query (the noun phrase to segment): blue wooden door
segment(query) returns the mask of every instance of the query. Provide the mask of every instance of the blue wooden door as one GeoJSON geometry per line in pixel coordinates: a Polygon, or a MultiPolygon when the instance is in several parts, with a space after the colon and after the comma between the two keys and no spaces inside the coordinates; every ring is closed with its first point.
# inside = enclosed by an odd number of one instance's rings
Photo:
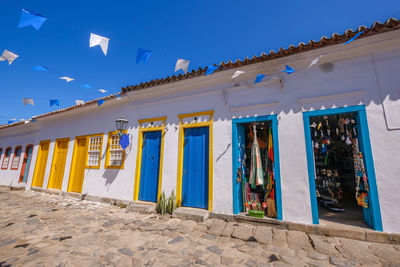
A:
{"type": "Polygon", "coordinates": [[[23,181],[21,182],[26,183],[29,171],[29,169],[31,161],[32,154],[33,148],[33,146],[30,146],[27,153],[27,160],[25,166],[23,181]]]}
{"type": "Polygon", "coordinates": [[[142,155],[140,175],[139,200],[146,201],[156,202],[157,200],[158,189],[159,175],[159,170],[161,143],[161,131],[151,131],[143,133],[142,155]]]}
{"type": "Polygon", "coordinates": [[[182,206],[208,209],[208,203],[209,171],[209,127],[198,127],[194,128],[188,128],[184,130],[183,166],[182,181],[182,206]]]}

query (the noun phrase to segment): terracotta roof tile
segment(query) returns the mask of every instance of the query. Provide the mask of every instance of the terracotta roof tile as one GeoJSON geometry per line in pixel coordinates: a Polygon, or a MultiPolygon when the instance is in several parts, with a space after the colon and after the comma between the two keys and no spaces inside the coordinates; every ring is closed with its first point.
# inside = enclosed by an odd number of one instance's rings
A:
{"type": "MultiPolygon", "coordinates": [[[[371,27],[361,26],[355,31],[348,29],[343,34],[333,33],[330,37],[322,36],[319,41],[310,40],[307,44],[300,42],[297,46],[291,45],[286,49],[282,48],[279,48],[278,53],[272,50],[267,54],[263,52],[258,56],[253,56],[250,60],[247,56],[244,60],[237,59],[234,63],[230,60],[226,62],[222,62],[218,65],[219,67],[215,72],[226,70],[260,62],[266,61],[295,54],[298,53],[341,43],[345,42],[352,38],[360,31],[365,31],[357,38],[362,38],[376,34],[398,29],[400,28],[400,20],[389,18],[385,23],[375,22],[371,27]]],[[[157,79],[155,85],[160,85],[195,77],[202,75],[206,70],[202,68],[198,68],[198,69],[184,75],[180,74],[179,76],[172,75],[161,79],[157,79]]],[[[125,92],[144,89],[148,87],[146,82],[146,86],[142,83],[140,84],[121,88],[122,92],[125,92]]]]}

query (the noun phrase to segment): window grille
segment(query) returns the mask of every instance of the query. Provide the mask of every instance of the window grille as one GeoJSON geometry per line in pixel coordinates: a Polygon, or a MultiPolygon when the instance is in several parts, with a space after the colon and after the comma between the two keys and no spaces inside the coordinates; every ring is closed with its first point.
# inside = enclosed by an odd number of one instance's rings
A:
{"type": "Polygon", "coordinates": [[[15,152],[14,155],[11,166],[11,169],[18,169],[19,162],[21,153],[22,152],[22,148],[20,147],[18,147],[15,152]]]}
{"type": "Polygon", "coordinates": [[[11,148],[8,148],[5,153],[3,161],[1,168],[3,169],[7,169],[8,168],[9,160],[11,153],[11,148]]]}
{"type": "Polygon", "coordinates": [[[112,166],[122,166],[123,158],[123,150],[119,144],[120,138],[117,134],[113,134],[112,136],[111,134],[110,146],[110,150],[109,165],[112,166]]]}
{"type": "Polygon", "coordinates": [[[101,157],[102,137],[100,136],[94,136],[89,138],[88,157],[87,162],[87,166],[99,166],[100,161],[101,157]]]}

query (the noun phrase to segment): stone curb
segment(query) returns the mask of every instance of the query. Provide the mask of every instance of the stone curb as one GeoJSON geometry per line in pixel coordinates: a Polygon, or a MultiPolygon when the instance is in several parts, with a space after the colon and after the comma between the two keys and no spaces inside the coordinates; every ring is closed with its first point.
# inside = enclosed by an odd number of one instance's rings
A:
{"type": "Polygon", "coordinates": [[[387,233],[366,229],[348,229],[323,225],[317,225],[303,224],[284,221],[279,221],[275,219],[267,218],[259,218],[242,215],[234,215],[210,212],[210,218],[221,219],[230,222],[237,222],[242,223],[242,222],[254,225],[267,225],[277,229],[299,231],[305,232],[307,234],[312,234],[321,236],[336,237],[379,243],[396,244],[400,244],[400,234],[392,233],[387,233]]]}
{"type": "MultiPolygon", "coordinates": [[[[400,244],[400,234],[379,232],[367,229],[348,229],[336,227],[331,227],[323,225],[317,225],[303,224],[278,220],[269,218],[259,218],[242,215],[236,215],[213,212],[208,212],[205,217],[199,216],[195,214],[191,216],[190,212],[185,211],[184,215],[177,216],[175,212],[175,217],[179,217],[184,220],[204,221],[208,219],[220,219],[229,222],[245,223],[258,226],[269,226],[276,229],[299,231],[309,234],[332,237],[338,237],[371,242],[393,244],[400,244]]],[[[81,194],[73,192],[65,192],[53,189],[45,189],[38,187],[32,187],[28,190],[44,193],[54,194],[77,199],[103,203],[118,206],[122,208],[126,208],[126,212],[140,212],[132,207],[138,205],[138,202],[111,198],[93,196],[85,194],[81,194]]],[[[3,188],[11,190],[24,190],[26,186],[22,187],[8,186],[0,185],[0,188],[3,188]]],[[[145,213],[155,213],[155,210],[146,209],[145,213]]]]}
{"type": "Polygon", "coordinates": [[[22,191],[26,190],[26,189],[25,185],[19,185],[17,186],[12,186],[11,185],[10,190],[15,191],[22,191]]]}

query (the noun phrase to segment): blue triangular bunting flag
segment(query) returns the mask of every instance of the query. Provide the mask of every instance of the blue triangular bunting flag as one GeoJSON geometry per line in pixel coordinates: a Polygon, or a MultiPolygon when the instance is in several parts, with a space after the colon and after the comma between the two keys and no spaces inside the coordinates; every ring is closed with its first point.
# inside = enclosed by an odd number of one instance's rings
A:
{"type": "Polygon", "coordinates": [[[264,79],[265,75],[262,74],[258,74],[256,78],[254,84],[255,82],[255,84],[260,82],[264,79]]]}
{"type": "Polygon", "coordinates": [[[290,74],[296,71],[295,70],[295,69],[291,67],[288,65],[286,65],[286,69],[284,70],[281,71],[283,72],[287,72],[285,73],[290,74]]]}
{"type": "Polygon", "coordinates": [[[20,28],[32,25],[36,30],[39,30],[42,25],[47,19],[47,18],[41,15],[30,12],[26,10],[22,9],[22,11],[19,22],[18,27],[19,28],[20,28]]]}
{"type": "Polygon", "coordinates": [[[141,62],[146,63],[149,59],[152,53],[152,51],[150,50],[139,48],[137,52],[136,63],[140,63],[141,62]]]}
{"type": "Polygon", "coordinates": [[[205,75],[207,75],[211,74],[220,67],[218,66],[208,65],[205,75]]]}
{"type": "Polygon", "coordinates": [[[33,69],[33,71],[47,71],[48,69],[46,67],[38,65],[39,66],[35,66],[33,69]]]}
{"type": "Polygon", "coordinates": [[[104,99],[101,99],[96,102],[98,102],[98,106],[100,106],[104,103],[104,99]]]}
{"type": "Polygon", "coordinates": [[[51,99],[50,102],[50,106],[54,106],[54,105],[59,107],[59,100],[55,99],[51,99]]]}
{"type": "Polygon", "coordinates": [[[123,134],[120,138],[119,145],[120,143],[120,145],[123,149],[124,151],[129,145],[129,134],[123,134]]]}
{"type": "Polygon", "coordinates": [[[352,38],[346,42],[345,41],[345,45],[353,41],[361,35],[364,31],[360,31],[362,32],[359,32],[352,38]]]}

